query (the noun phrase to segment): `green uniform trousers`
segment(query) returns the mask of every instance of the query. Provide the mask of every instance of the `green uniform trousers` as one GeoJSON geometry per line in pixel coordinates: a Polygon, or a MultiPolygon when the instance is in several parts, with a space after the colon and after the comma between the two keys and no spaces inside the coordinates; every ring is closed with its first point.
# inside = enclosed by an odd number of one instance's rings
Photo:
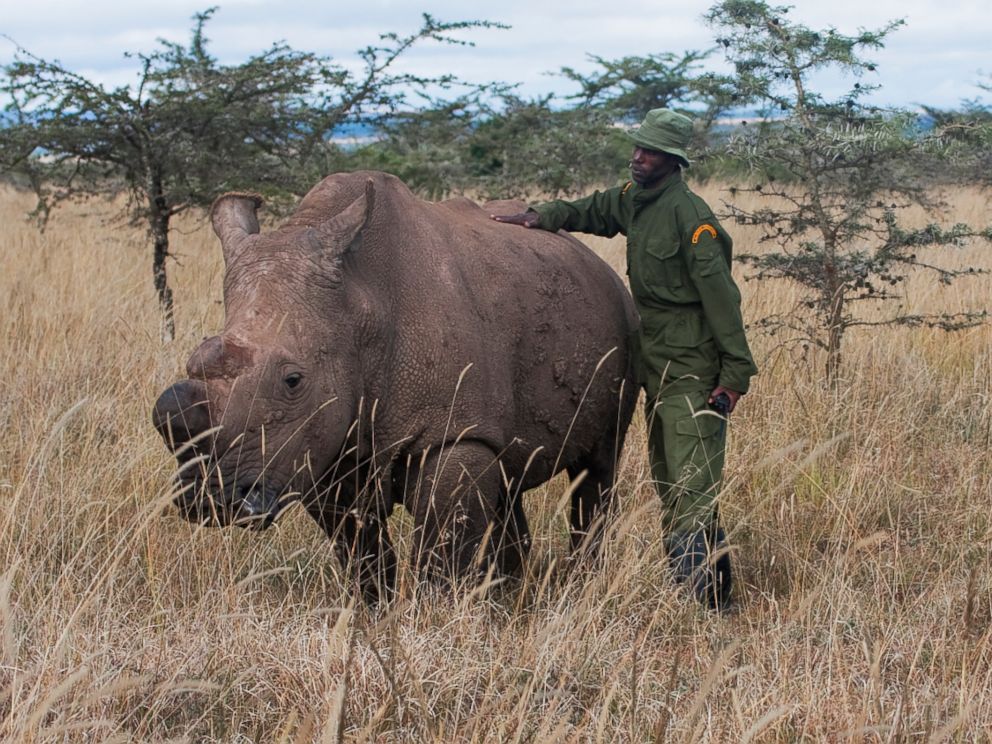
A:
{"type": "Polygon", "coordinates": [[[708,390],[648,398],[645,413],[652,478],[663,505],[663,524],[667,533],[692,532],[715,523],[717,518],[716,499],[721,487],[726,439],[726,421],[707,405],[708,390]]]}

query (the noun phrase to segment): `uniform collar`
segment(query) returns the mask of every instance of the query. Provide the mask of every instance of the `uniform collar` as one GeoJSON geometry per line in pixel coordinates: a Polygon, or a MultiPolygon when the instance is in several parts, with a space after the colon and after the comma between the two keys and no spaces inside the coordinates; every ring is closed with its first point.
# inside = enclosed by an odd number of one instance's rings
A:
{"type": "Polygon", "coordinates": [[[681,169],[678,169],[667,176],[656,186],[649,189],[644,188],[635,182],[631,189],[631,195],[636,203],[648,203],[654,201],[676,184],[683,182],[683,177],[681,169]]]}

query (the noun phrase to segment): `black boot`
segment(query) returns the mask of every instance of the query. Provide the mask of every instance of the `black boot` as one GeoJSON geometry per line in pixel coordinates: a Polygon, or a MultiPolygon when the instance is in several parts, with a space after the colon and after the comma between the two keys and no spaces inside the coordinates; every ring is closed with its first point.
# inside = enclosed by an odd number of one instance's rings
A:
{"type": "Polygon", "coordinates": [[[666,540],[670,564],[676,583],[687,583],[698,601],[711,609],[719,611],[728,609],[731,605],[732,585],[731,563],[723,529],[717,528],[701,529],[693,533],[675,533],[666,540]],[[713,553],[720,553],[714,562],[711,557],[713,553]]]}

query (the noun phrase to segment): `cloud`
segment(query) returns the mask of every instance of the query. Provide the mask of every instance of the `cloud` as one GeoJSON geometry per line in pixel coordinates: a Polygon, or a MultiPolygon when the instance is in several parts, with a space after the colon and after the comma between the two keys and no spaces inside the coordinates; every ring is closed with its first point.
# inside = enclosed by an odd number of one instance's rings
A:
{"type": "MultiPolygon", "coordinates": [[[[508,30],[477,30],[461,32],[459,37],[476,42],[475,48],[447,48],[427,43],[413,51],[403,65],[425,74],[453,72],[480,83],[493,78],[522,83],[522,93],[533,95],[552,90],[562,93],[570,91],[568,82],[546,74],[565,66],[590,70],[587,53],[612,58],[628,55],[713,47],[712,33],[701,20],[711,3],[693,0],[676,3],[636,0],[610,5],[598,0],[505,0],[481,10],[453,0],[435,0],[424,3],[375,0],[344,4],[315,0],[224,0],[207,28],[212,50],[222,61],[236,62],[283,39],[293,47],[332,56],[341,63],[355,64],[354,50],[375,42],[382,31],[409,33],[419,26],[422,9],[445,21],[480,16],[513,26],[508,30]]],[[[789,15],[814,27],[833,25],[843,32],[880,26],[894,18],[906,17],[907,25],[891,36],[886,48],[872,55],[879,63],[882,102],[908,104],[919,102],[949,106],[979,93],[974,84],[982,67],[988,67],[987,39],[992,37],[992,14],[988,14],[988,0],[966,0],[937,4],[929,0],[831,0],[830,4],[805,0],[789,15]]],[[[90,70],[104,83],[132,80],[135,66],[123,59],[123,51],[152,51],[158,37],[181,43],[188,40],[192,15],[208,5],[190,0],[123,2],[68,0],[35,0],[8,4],[0,24],[0,30],[40,57],[59,59],[70,68],[90,70]]],[[[0,42],[0,60],[10,60],[14,47],[0,42]]],[[[829,84],[839,90],[846,83],[837,77],[829,84]]]]}

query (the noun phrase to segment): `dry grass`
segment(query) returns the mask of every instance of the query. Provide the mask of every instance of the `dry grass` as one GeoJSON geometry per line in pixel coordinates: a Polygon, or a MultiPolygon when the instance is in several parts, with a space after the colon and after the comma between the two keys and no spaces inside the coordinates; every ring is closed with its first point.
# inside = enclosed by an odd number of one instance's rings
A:
{"type": "MultiPolygon", "coordinates": [[[[992,330],[987,326],[950,337],[927,329],[852,333],[847,346],[848,382],[834,393],[818,384],[822,360],[773,349],[766,338],[753,340],[762,373],[734,423],[723,512],[735,545],[741,609],[724,619],[705,613],[673,589],[666,576],[655,497],[647,481],[643,422],[634,421],[622,467],[622,518],[609,540],[607,568],[591,576],[565,577],[552,568],[565,552],[560,479],[526,498],[536,535],[532,580],[488,596],[399,602],[386,614],[351,607],[327,542],[299,510],[267,534],[191,529],[167,508],[172,464],[148,420],[156,393],[179,376],[188,351],[220,325],[220,255],[212,236],[197,222],[177,238],[178,341],[162,348],[145,239],[136,231],[103,223],[107,208],[96,204],[61,213],[44,236],[22,221],[30,199],[6,190],[0,194],[0,328],[4,348],[0,380],[0,738],[6,741],[510,741],[988,741],[992,727],[992,460],[992,330]]],[[[978,276],[947,290],[919,280],[907,288],[909,308],[987,307],[992,280],[978,276]]],[[[788,306],[790,289],[744,282],[748,317],[788,306]]],[[[989,223],[985,194],[966,190],[953,193],[950,219],[989,223]]],[[[948,260],[992,267],[987,248],[977,245],[949,255],[948,260]]],[[[616,267],[622,262],[623,243],[593,241],[616,267]]],[[[395,526],[404,540],[409,526],[402,516],[395,526]]],[[[754,237],[738,229],[739,244],[754,237]]]]}

